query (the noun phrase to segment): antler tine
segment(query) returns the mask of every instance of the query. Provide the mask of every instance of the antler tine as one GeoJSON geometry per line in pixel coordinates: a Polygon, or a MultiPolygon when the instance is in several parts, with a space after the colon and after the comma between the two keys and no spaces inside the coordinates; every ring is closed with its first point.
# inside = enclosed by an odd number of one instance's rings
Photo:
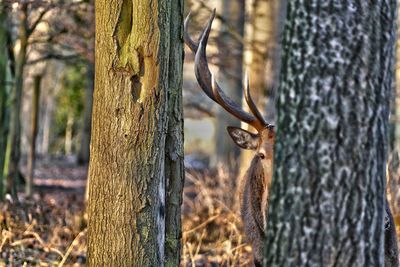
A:
{"type": "MultiPolygon", "coordinates": [[[[199,41],[198,41],[196,42],[192,40],[187,30],[188,28],[189,21],[191,16],[191,12],[190,11],[184,21],[184,40],[186,44],[190,48],[192,52],[196,53],[198,49],[199,43],[199,41]]],[[[215,17],[216,13],[216,9],[214,8],[212,12],[211,16],[208,22],[206,27],[204,28],[199,37],[199,40],[201,39],[204,34],[204,33],[208,28],[209,23],[211,25],[215,17]]]]}
{"type": "Polygon", "coordinates": [[[252,126],[259,131],[269,125],[264,119],[256,107],[250,95],[249,91],[248,80],[245,89],[245,97],[250,109],[254,115],[248,113],[242,109],[240,105],[237,104],[227,96],[225,94],[221,89],[215,80],[213,74],[210,72],[206,56],[206,48],[213,21],[215,17],[216,10],[214,9],[210,18],[201,34],[198,42],[193,41],[187,31],[191,13],[189,13],[184,22],[184,39],[189,48],[195,53],[195,72],[196,78],[201,88],[206,94],[210,98],[231,114],[240,120],[252,126]]]}
{"type": "Polygon", "coordinates": [[[216,82],[212,82],[212,75],[209,68],[206,56],[206,48],[209,35],[211,28],[212,23],[215,16],[215,9],[200,39],[197,52],[195,58],[195,72],[197,80],[200,86],[207,95],[221,106],[227,111],[238,119],[255,127],[259,130],[260,128],[257,122],[258,120],[252,115],[244,111],[243,109],[227,96],[224,93],[216,82]]]}
{"type": "Polygon", "coordinates": [[[265,126],[264,123],[257,118],[248,113],[244,111],[234,102],[228,97],[225,94],[219,87],[214,78],[214,74],[210,74],[212,75],[212,87],[213,93],[216,99],[221,106],[230,113],[242,121],[252,126],[258,131],[262,130],[265,126]]]}
{"type": "Polygon", "coordinates": [[[246,70],[245,74],[244,83],[244,94],[246,102],[250,110],[253,114],[259,121],[262,125],[263,127],[267,127],[270,126],[265,120],[261,113],[255,104],[251,96],[250,91],[249,80],[248,76],[248,72],[246,70]]]}
{"type": "Polygon", "coordinates": [[[190,11],[189,13],[185,19],[184,24],[184,40],[186,44],[191,50],[192,52],[196,53],[198,49],[198,43],[192,40],[187,30],[188,28],[188,24],[190,19],[191,13],[190,11]]]}

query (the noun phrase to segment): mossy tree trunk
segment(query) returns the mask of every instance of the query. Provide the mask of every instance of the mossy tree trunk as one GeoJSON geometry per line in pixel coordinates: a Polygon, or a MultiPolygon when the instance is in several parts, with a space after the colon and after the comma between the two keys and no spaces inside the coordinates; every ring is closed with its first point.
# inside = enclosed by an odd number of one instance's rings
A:
{"type": "Polygon", "coordinates": [[[181,0],[120,0],[114,1],[100,0],[95,2],[96,22],[96,36],[95,85],[93,109],[89,175],[88,224],[88,266],[177,266],[179,262],[180,209],[183,180],[183,136],[181,92],[182,74],[182,12],[183,4],[181,0]]]}
{"type": "Polygon", "coordinates": [[[277,108],[278,112],[274,175],[271,191],[265,251],[266,260],[263,266],[384,266],[385,173],[387,150],[389,105],[393,79],[396,1],[375,1],[351,0],[343,1],[296,0],[288,2],[287,19],[284,32],[282,69],[277,108]]]}

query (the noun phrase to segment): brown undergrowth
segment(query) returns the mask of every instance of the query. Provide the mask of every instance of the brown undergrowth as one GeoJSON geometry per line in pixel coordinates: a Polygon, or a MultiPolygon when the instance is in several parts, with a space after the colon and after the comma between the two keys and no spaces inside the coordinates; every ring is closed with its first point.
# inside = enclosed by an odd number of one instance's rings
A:
{"type": "MultiPolygon", "coordinates": [[[[42,168],[38,173],[45,178],[38,178],[36,183],[41,185],[37,189],[33,199],[27,200],[21,195],[18,203],[6,200],[0,204],[0,267],[7,266],[86,266],[86,227],[84,217],[84,192],[83,187],[78,190],[65,189],[74,181],[81,181],[83,177],[80,178],[58,175],[67,173],[61,169],[55,172],[54,167],[50,171],[42,168]]],[[[251,248],[245,242],[245,238],[241,230],[242,226],[238,211],[238,196],[235,190],[235,179],[221,169],[213,173],[200,171],[187,171],[182,210],[183,223],[182,254],[182,266],[248,266],[251,258],[251,248]]],[[[72,176],[74,172],[69,169],[72,176]]]]}
{"type": "Polygon", "coordinates": [[[249,266],[252,258],[251,253],[251,247],[245,243],[245,238],[242,231],[242,225],[238,210],[239,204],[239,196],[236,189],[236,180],[220,167],[217,173],[212,174],[208,173],[198,173],[188,171],[186,175],[186,183],[184,191],[183,220],[183,235],[182,244],[183,248],[182,263],[183,266],[249,266]]]}
{"type": "MultiPolygon", "coordinates": [[[[41,191],[31,200],[25,200],[21,197],[19,204],[6,201],[0,204],[0,267],[7,266],[86,266],[86,227],[84,217],[84,190],[65,190],[58,188],[49,190],[48,188],[41,191]]],[[[251,248],[246,242],[242,229],[242,223],[238,212],[239,204],[239,195],[236,190],[238,181],[220,167],[217,172],[187,171],[186,176],[182,214],[183,219],[182,248],[182,266],[251,266],[251,248]]],[[[400,214],[394,213],[398,234],[400,234],[400,214]]],[[[61,179],[69,179],[67,176],[61,179]]]]}
{"type": "Polygon", "coordinates": [[[86,261],[86,226],[83,217],[83,197],[58,191],[57,194],[46,194],[36,195],[34,200],[23,200],[18,203],[7,202],[0,204],[0,228],[1,232],[0,247],[0,266],[83,266],[86,261]]]}

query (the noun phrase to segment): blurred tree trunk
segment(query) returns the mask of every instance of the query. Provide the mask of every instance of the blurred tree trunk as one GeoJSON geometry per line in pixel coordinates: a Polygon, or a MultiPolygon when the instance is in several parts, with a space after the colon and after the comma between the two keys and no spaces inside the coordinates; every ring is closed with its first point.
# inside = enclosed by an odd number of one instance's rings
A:
{"type": "Polygon", "coordinates": [[[30,135],[31,135],[27,166],[27,177],[25,187],[25,192],[28,197],[32,195],[33,183],[33,179],[35,166],[36,154],[36,140],[38,129],[39,102],[40,98],[41,76],[35,76],[34,79],[32,102],[31,130],[30,135]]]}
{"type": "Polygon", "coordinates": [[[67,121],[65,133],[65,146],[64,144],[65,150],[65,155],[71,155],[72,153],[72,145],[73,131],[74,119],[74,115],[72,110],[69,110],[68,114],[67,115],[67,121]]]}
{"type": "Polygon", "coordinates": [[[7,20],[6,9],[5,5],[0,6],[0,201],[3,197],[4,189],[4,182],[3,175],[5,156],[5,152],[7,137],[8,128],[7,111],[7,101],[8,97],[6,80],[7,81],[7,52],[7,20]]]}
{"type": "Polygon", "coordinates": [[[182,108],[181,99],[182,67],[182,1],[148,0],[121,0],[113,2],[102,0],[97,0],[96,5],[96,43],[100,44],[96,50],[96,80],[94,94],[91,151],[89,174],[88,225],[88,266],[179,266],[180,209],[183,172],[182,108]],[[166,215],[171,209],[174,213],[166,215]]]}
{"type": "Polygon", "coordinates": [[[286,27],[284,33],[282,70],[278,101],[278,114],[274,176],[270,195],[264,266],[384,266],[385,174],[387,151],[389,105],[393,80],[396,1],[370,1],[354,0],[345,2],[310,0],[306,1],[289,1],[286,27]]]}
{"type": "Polygon", "coordinates": [[[87,79],[88,83],[84,91],[84,96],[85,102],[84,100],[83,120],[82,135],[80,148],[78,154],[78,164],[86,164],[89,162],[90,152],[90,146],[91,124],[93,99],[94,77],[94,64],[91,62],[87,62],[87,79]]]}
{"type": "Polygon", "coordinates": [[[6,191],[15,195],[16,193],[16,185],[20,174],[19,170],[20,152],[21,119],[20,121],[21,104],[23,92],[24,74],[24,67],[26,63],[26,57],[28,42],[27,6],[28,2],[21,2],[19,5],[19,25],[18,30],[19,50],[15,59],[15,68],[14,87],[11,94],[10,122],[6,154],[6,168],[7,180],[6,191]]]}
{"type": "MultiPolygon", "coordinates": [[[[237,103],[241,103],[242,99],[242,84],[243,52],[243,43],[232,37],[229,33],[228,27],[222,24],[220,30],[218,41],[219,73],[218,80],[226,93],[237,103]]],[[[216,158],[212,161],[220,163],[235,174],[238,170],[238,158],[240,154],[239,148],[234,144],[228,136],[226,126],[240,126],[240,121],[234,118],[219,106],[215,123],[215,138],[216,158]]],[[[245,9],[244,0],[222,0],[222,15],[228,24],[236,30],[239,35],[243,38],[244,28],[244,21],[245,9]]]]}
{"type": "MultiPolygon", "coordinates": [[[[267,120],[271,123],[274,118],[274,107],[266,107],[266,105],[274,105],[273,101],[269,101],[271,94],[275,76],[274,72],[279,70],[273,68],[273,64],[275,47],[278,42],[276,38],[277,22],[277,17],[280,1],[262,0],[254,0],[252,6],[252,10],[250,18],[251,27],[250,34],[250,60],[248,64],[249,84],[251,89],[251,93],[256,102],[257,106],[260,110],[266,110],[270,111],[265,116],[267,120]]],[[[254,155],[254,151],[242,150],[240,160],[240,170],[241,178],[245,173],[254,155]]],[[[253,127],[243,123],[242,127],[250,131],[254,131],[253,127]]],[[[248,110],[247,104],[244,104],[244,108],[248,110]]]]}

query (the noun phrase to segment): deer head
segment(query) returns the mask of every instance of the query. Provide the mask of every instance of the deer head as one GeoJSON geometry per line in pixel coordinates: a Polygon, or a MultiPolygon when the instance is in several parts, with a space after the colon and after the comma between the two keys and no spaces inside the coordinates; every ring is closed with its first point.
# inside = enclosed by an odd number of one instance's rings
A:
{"type": "Polygon", "coordinates": [[[267,123],[260,112],[257,108],[251,96],[248,77],[246,72],[244,83],[244,93],[245,99],[251,113],[244,111],[242,107],[226,96],[219,86],[209,68],[206,56],[206,48],[212,24],[215,17],[215,8],[205,28],[201,34],[198,43],[192,40],[187,31],[190,13],[185,20],[185,24],[184,39],[189,48],[195,53],[195,72],[196,78],[200,87],[208,97],[214,101],[232,115],[241,121],[250,125],[258,132],[252,133],[243,129],[235,127],[228,127],[227,130],[236,145],[243,149],[247,149],[257,151],[260,158],[271,160],[273,155],[274,131],[274,126],[267,123]]]}
{"type": "Polygon", "coordinates": [[[251,125],[258,133],[253,133],[237,127],[228,127],[227,129],[230,136],[233,140],[240,148],[252,150],[257,152],[251,163],[242,183],[242,197],[241,213],[246,234],[252,245],[256,264],[257,266],[262,259],[263,243],[263,237],[265,233],[266,220],[266,216],[265,212],[268,204],[268,196],[272,175],[273,154],[274,140],[275,135],[273,125],[267,123],[260,112],[257,108],[250,94],[249,82],[247,74],[245,76],[243,89],[246,102],[251,113],[244,111],[241,106],[230,99],[220,88],[209,68],[206,56],[206,47],[211,28],[212,23],[215,17],[215,8],[212,15],[200,36],[198,43],[192,40],[187,31],[190,13],[185,21],[184,41],[195,54],[195,75],[199,85],[206,95],[232,115],[241,121],[251,125]]]}

